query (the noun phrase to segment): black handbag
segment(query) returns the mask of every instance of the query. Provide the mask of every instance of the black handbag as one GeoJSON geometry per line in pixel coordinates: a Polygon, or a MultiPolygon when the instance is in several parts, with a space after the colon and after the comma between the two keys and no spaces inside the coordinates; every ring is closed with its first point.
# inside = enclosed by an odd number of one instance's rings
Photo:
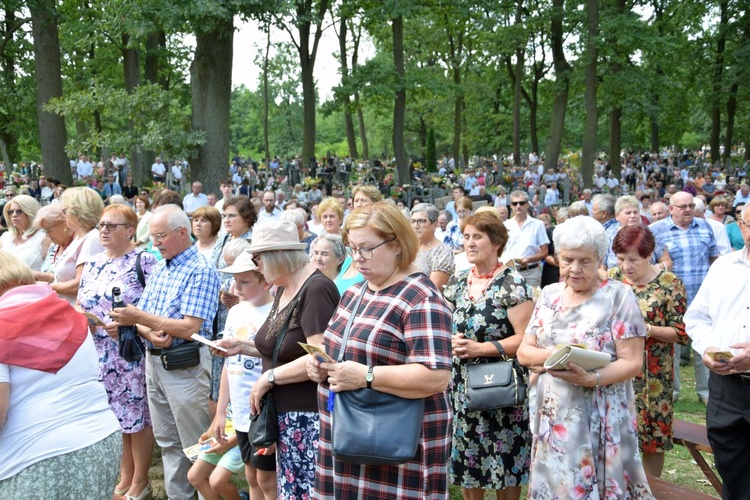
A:
{"type": "Polygon", "coordinates": [[[490,341],[500,352],[502,356],[499,361],[493,362],[476,363],[467,365],[467,375],[465,396],[468,411],[485,411],[525,404],[526,400],[527,387],[525,370],[516,359],[508,359],[500,343],[496,341],[490,341]]]}
{"type": "MultiPolygon", "coordinates": [[[[252,445],[258,448],[267,448],[276,443],[279,437],[278,415],[273,397],[273,387],[260,400],[260,409],[259,413],[251,415],[250,420],[250,426],[248,432],[248,439],[252,445]]],[[[310,277],[303,285],[295,297],[294,302],[278,336],[272,358],[271,369],[276,367],[277,360],[293,314],[300,300],[302,290],[313,277],[310,277]]]]}
{"type": "MultiPolygon", "coordinates": [[[[336,393],[332,416],[332,441],[334,457],[341,461],[363,465],[399,465],[413,460],[417,457],[424,419],[424,398],[408,399],[371,389],[365,389],[336,393]]],[[[355,304],[342,337],[338,361],[343,361],[346,344],[353,321],[365,292],[366,283],[355,304]]]]}
{"type": "Polygon", "coordinates": [[[161,351],[160,358],[162,364],[165,370],[170,371],[194,367],[200,363],[200,349],[202,344],[192,341],[187,341],[180,344],[161,351]]]}

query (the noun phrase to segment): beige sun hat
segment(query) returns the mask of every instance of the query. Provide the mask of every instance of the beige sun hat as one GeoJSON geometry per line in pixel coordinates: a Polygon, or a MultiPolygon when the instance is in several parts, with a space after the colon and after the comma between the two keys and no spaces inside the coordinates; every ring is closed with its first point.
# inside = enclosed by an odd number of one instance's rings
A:
{"type": "Polygon", "coordinates": [[[258,269],[253,260],[253,256],[249,252],[245,251],[238,255],[233,264],[224,268],[217,270],[220,272],[232,274],[238,274],[246,272],[253,271],[258,269]]]}
{"type": "Polygon", "coordinates": [[[308,244],[300,242],[298,228],[292,221],[269,221],[264,223],[259,224],[254,227],[250,247],[247,251],[254,255],[264,252],[282,250],[305,250],[308,244]]]}

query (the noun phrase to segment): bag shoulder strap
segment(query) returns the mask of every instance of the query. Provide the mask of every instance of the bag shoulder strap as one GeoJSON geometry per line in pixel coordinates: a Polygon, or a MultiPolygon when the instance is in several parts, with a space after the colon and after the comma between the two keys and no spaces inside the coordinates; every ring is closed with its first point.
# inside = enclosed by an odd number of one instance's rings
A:
{"type": "Polygon", "coordinates": [[[351,327],[353,323],[354,318],[358,311],[363,297],[366,292],[367,286],[367,282],[364,282],[360,293],[357,298],[354,306],[351,312],[345,329],[342,336],[341,344],[338,358],[337,362],[342,362],[345,354],[345,350],[351,327]]]}
{"type": "Polygon", "coordinates": [[[308,284],[310,282],[316,278],[317,274],[312,274],[303,284],[299,291],[297,293],[294,299],[288,315],[285,320],[277,339],[273,354],[272,360],[271,369],[275,368],[285,335],[286,335],[292,317],[300,301],[302,293],[305,288],[308,284]]]}
{"type": "Polygon", "coordinates": [[[138,280],[142,288],[145,288],[146,284],[145,277],[142,267],[141,261],[143,252],[138,252],[136,257],[135,268],[138,280]]]}

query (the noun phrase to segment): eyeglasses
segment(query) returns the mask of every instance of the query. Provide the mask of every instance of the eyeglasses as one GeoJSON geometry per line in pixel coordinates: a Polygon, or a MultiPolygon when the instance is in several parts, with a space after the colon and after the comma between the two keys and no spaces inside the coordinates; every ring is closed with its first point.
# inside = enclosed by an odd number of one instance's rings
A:
{"type": "Polygon", "coordinates": [[[739,218],[738,221],[740,223],[747,228],[750,228],[750,221],[744,221],[743,219],[739,218]]]}
{"type": "Polygon", "coordinates": [[[221,215],[222,220],[223,219],[228,219],[226,218],[232,219],[239,216],[239,214],[235,213],[225,213],[221,215]]]}
{"type": "Polygon", "coordinates": [[[155,233],[150,235],[151,238],[154,243],[158,241],[161,241],[165,239],[168,234],[169,233],[177,229],[181,226],[177,226],[172,228],[165,232],[161,233],[155,233]]]}
{"type": "Polygon", "coordinates": [[[529,202],[525,201],[512,201],[511,204],[513,206],[524,206],[529,202]]]}
{"type": "Polygon", "coordinates": [[[671,207],[676,208],[682,211],[686,210],[687,209],[693,210],[697,204],[693,203],[689,203],[691,204],[675,205],[670,205],[671,207]]]}
{"type": "Polygon", "coordinates": [[[122,223],[108,223],[104,222],[106,223],[99,223],[94,227],[98,230],[101,231],[105,229],[109,232],[116,230],[118,226],[122,226],[126,227],[130,226],[130,224],[122,223]]]}
{"type": "Polygon", "coordinates": [[[351,252],[353,257],[357,254],[364,260],[369,260],[373,258],[373,251],[381,246],[385,244],[396,240],[396,236],[391,239],[384,241],[377,245],[373,247],[369,248],[365,247],[361,247],[357,249],[351,246],[348,247],[351,252]]]}
{"type": "Polygon", "coordinates": [[[103,223],[98,223],[95,227],[97,230],[102,231],[105,229],[109,232],[115,231],[116,230],[118,226],[128,227],[132,226],[130,224],[126,223],[113,223],[105,222],[103,223]]]}
{"type": "Polygon", "coordinates": [[[415,227],[420,227],[430,222],[429,219],[411,219],[410,221],[412,225],[417,226],[415,227]]]}
{"type": "Polygon", "coordinates": [[[471,211],[469,210],[458,210],[457,213],[457,215],[462,216],[466,216],[471,214],[471,211]]]}
{"type": "Polygon", "coordinates": [[[10,199],[16,196],[14,195],[16,194],[10,193],[5,193],[5,197],[6,199],[10,199]]]}
{"type": "Polygon", "coordinates": [[[259,267],[261,262],[261,253],[259,253],[255,255],[254,254],[251,260],[256,265],[254,266],[259,267]]]}
{"type": "Polygon", "coordinates": [[[67,208],[63,208],[62,210],[62,214],[64,217],[67,213],[67,208]]]}
{"type": "Polygon", "coordinates": [[[11,209],[13,210],[8,210],[8,214],[11,216],[16,216],[16,215],[20,216],[20,215],[24,214],[23,210],[17,209],[11,209]]]}

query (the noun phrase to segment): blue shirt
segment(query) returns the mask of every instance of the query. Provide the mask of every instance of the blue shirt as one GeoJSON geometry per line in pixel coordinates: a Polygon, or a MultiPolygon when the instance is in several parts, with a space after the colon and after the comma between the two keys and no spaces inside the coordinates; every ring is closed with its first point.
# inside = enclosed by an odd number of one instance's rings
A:
{"type": "MultiPolygon", "coordinates": [[[[186,315],[203,319],[202,325],[198,333],[205,338],[211,338],[213,321],[219,302],[219,290],[220,284],[218,274],[211,263],[198,252],[194,244],[173,258],[160,261],[154,268],[138,305],[141,310],[162,317],[174,319],[183,319],[186,315]]],[[[185,339],[175,338],[171,346],[181,344],[185,339]]]]}
{"type": "Polygon", "coordinates": [[[657,241],[662,243],[667,249],[673,262],[673,271],[683,282],[686,289],[688,306],[690,305],[706,275],[710,266],[710,258],[718,257],[719,253],[714,234],[712,229],[704,219],[694,218],[686,230],[681,228],[675,224],[671,216],[653,223],[649,227],[657,241]]]}

